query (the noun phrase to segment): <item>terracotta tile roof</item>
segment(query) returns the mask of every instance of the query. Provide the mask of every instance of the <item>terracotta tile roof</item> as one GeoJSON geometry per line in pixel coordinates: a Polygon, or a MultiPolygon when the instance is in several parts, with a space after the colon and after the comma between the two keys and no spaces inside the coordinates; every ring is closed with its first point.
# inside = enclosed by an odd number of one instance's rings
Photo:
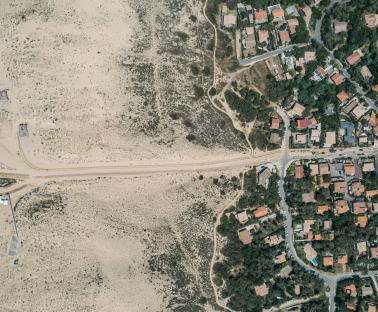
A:
{"type": "Polygon", "coordinates": [[[282,263],[286,262],[286,257],[284,253],[281,254],[276,256],[274,262],[277,264],[282,264],[282,263]]]}
{"type": "Polygon", "coordinates": [[[344,82],[344,78],[340,73],[336,73],[331,77],[332,81],[336,84],[334,85],[339,85],[343,83],[344,82]]]}
{"type": "Polygon", "coordinates": [[[308,6],[306,6],[302,9],[305,14],[306,17],[309,18],[312,16],[312,11],[310,7],[308,6]]]}
{"type": "Polygon", "coordinates": [[[236,15],[230,14],[228,14],[223,16],[223,25],[226,27],[232,27],[236,25],[237,19],[236,15]]]}
{"type": "Polygon", "coordinates": [[[330,210],[330,206],[328,205],[318,205],[317,208],[317,214],[323,214],[328,211],[330,210]]]}
{"type": "Polygon", "coordinates": [[[247,245],[251,243],[252,241],[252,236],[249,230],[248,230],[244,228],[238,231],[238,234],[239,238],[244,245],[247,245]]]}
{"type": "Polygon", "coordinates": [[[372,86],[372,91],[377,92],[378,92],[378,84],[376,84],[372,86]]]}
{"type": "Polygon", "coordinates": [[[378,247],[371,247],[370,250],[371,254],[371,258],[378,259],[378,247]]]}
{"type": "Polygon", "coordinates": [[[371,126],[377,126],[378,124],[378,120],[377,116],[373,110],[370,116],[369,123],[368,125],[371,126]]]}
{"type": "Polygon", "coordinates": [[[334,183],[334,191],[335,193],[339,193],[341,194],[345,193],[347,188],[346,186],[346,182],[344,181],[337,181],[335,182],[334,183]]]}
{"type": "Polygon", "coordinates": [[[364,185],[359,181],[354,181],[356,182],[352,182],[351,187],[351,193],[356,196],[360,196],[364,193],[365,189],[364,185]]]}
{"type": "Polygon", "coordinates": [[[317,163],[311,163],[309,164],[310,172],[311,176],[315,176],[319,174],[319,167],[317,163]]]}
{"type": "Polygon", "coordinates": [[[345,101],[349,98],[349,94],[344,90],[340,92],[337,95],[337,97],[340,102],[344,102],[345,101]]]}
{"type": "Polygon", "coordinates": [[[284,17],[284,10],[281,8],[276,8],[272,10],[272,15],[275,19],[276,18],[284,17]]]}
{"type": "Polygon", "coordinates": [[[363,216],[358,216],[357,218],[357,222],[356,224],[361,228],[365,228],[368,222],[368,218],[367,215],[361,215],[363,216]]]}
{"type": "Polygon", "coordinates": [[[248,222],[249,218],[248,220],[248,216],[246,212],[247,211],[243,211],[239,213],[238,212],[237,217],[238,221],[243,224],[247,222],[248,222]]]}
{"type": "Polygon", "coordinates": [[[355,171],[356,169],[354,164],[349,163],[345,163],[344,166],[344,171],[346,175],[350,176],[355,175],[355,171]]]}
{"type": "Polygon", "coordinates": [[[299,116],[302,116],[305,110],[305,107],[299,103],[297,102],[293,105],[292,110],[292,112],[299,116]]]}
{"type": "Polygon", "coordinates": [[[286,31],[279,31],[279,35],[281,42],[288,42],[290,41],[290,37],[288,32],[286,31]]]}
{"type": "Polygon", "coordinates": [[[271,127],[269,128],[274,129],[279,129],[280,123],[280,119],[275,117],[272,117],[271,120],[271,127]]]}
{"type": "Polygon", "coordinates": [[[373,197],[377,195],[378,195],[378,189],[376,189],[372,190],[366,191],[366,196],[369,198],[373,197]]]}
{"type": "Polygon", "coordinates": [[[354,284],[349,284],[351,285],[347,285],[345,288],[345,291],[350,295],[353,297],[356,297],[357,296],[357,292],[356,285],[354,284]]]}
{"type": "Polygon", "coordinates": [[[306,118],[298,119],[297,120],[297,127],[299,130],[303,130],[308,128],[309,126],[317,124],[317,122],[315,118],[314,117],[310,118],[308,117],[304,117],[306,118]]]}
{"type": "Polygon", "coordinates": [[[267,283],[263,283],[263,284],[254,287],[256,295],[262,297],[264,297],[269,294],[269,290],[266,284],[267,283]]]}
{"type": "Polygon", "coordinates": [[[349,209],[348,202],[345,200],[338,200],[336,201],[335,202],[336,213],[339,215],[340,215],[349,211],[349,209]]]}
{"type": "Polygon", "coordinates": [[[258,33],[259,42],[268,42],[269,40],[269,31],[267,30],[259,30],[258,33]]]}
{"type": "Polygon", "coordinates": [[[330,169],[329,164],[328,162],[323,162],[325,163],[320,163],[319,166],[319,171],[320,175],[325,175],[330,173],[330,169]]]}
{"type": "Polygon", "coordinates": [[[269,214],[269,209],[266,207],[259,207],[257,208],[253,211],[254,215],[254,217],[258,219],[263,217],[269,214]]]}
{"type": "Polygon", "coordinates": [[[357,52],[354,52],[346,58],[346,60],[349,65],[353,65],[360,61],[361,57],[361,54],[357,52]]]}
{"type": "Polygon", "coordinates": [[[366,312],[376,312],[377,310],[375,305],[369,305],[368,307],[368,311],[366,312]]]}
{"type": "Polygon", "coordinates": [[[340,264],[348,264],[348,256],[346,255],[341,255],[340,257],[339,255],[337,262],[340,264]]]}
{"type": "Polygon", "coordinates": [[[323,258],[323,265],[326,266],[324,267],[333,266],[333,256],[326,256],[324,257],[323,258]]]}
{"type": "Polygon", "coordinates": [[[370,28],[375,28],[377,25],[377,21],[376,14],[372,13],[368,13],[364,15],[366,26],[370,28]]]}
{"type": "Polygon", "coordinates": [[[304,166],[302,165],[296,165],[295,168],[295,178],[298,179],[302,179],[304,176],[304,166]]]}
{"type": "Polygon", "coordinates": [[[262,9],[255,11],[255,22],[258,23],[262,23],[266,21],[267,21],[268,17],[267,11],[262,9]]]}
{"type": "Polygon", "coordinates": [[[372,161],[366,161],[368,162],[364,162],[362,168],[363,172],[370,172],[375,171],[375,163],[372,161]]]}
{"type": "Polygon", "coordinates": [[[307,239],[310,240],[312,240],[314,237],[313,231],[311,230],[309,231],[308,231],[307,235],[307,239]]]}
{"type": "Polygon", "coordinates": [[[320,233],[316,234],[315,235],[315,240],[318,241],[322,240],[322,234],[320,233]]]}
{"type": "Polygon", "coordinates": [[[293,25],[292,24],[289,28],[290,34],[295,34],[296,32],[296,30],[297,26],[293,25]]]}
{"type": "Polygon", "coordinates": [[[354,202],[353,205],[353,210],[354,214],[362,214],[367,212],[367,206],[365,202],[354,202]]]}

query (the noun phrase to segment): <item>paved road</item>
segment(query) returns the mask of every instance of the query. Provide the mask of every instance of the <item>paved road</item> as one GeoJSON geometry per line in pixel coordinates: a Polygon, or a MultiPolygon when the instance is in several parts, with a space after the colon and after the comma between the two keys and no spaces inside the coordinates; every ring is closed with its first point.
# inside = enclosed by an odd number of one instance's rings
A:
{"type": "Polygon", "coordinates": [[[242,66],[250,66],[258,62],[266,60],[274,57],[287,51],[291,50],[295,47],[303,47],[309,45],[306,43],[302,43],[300,44],[296,44],[290,45],[283,47],[281,47],[273,51],[266,52],[266,53],[249,58],[241,59],[239,61],[239,65],[242,66]]]}

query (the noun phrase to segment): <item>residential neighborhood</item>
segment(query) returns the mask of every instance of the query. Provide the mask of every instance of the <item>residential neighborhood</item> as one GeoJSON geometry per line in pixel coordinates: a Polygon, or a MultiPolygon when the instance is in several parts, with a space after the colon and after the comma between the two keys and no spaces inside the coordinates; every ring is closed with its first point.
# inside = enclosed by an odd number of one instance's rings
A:
{"type": "Polygon", "coordinates": [[[262,8],[256,8],[253,4],[237,3],[237,7],[230,7],[226,4],[222,4],[220,12],[220,23],[223,28],[235,35],[236,49],[237,59],[248,58],[274,50],[281,47],[308,41],[308,23],[311,16],[311,8],[307,6],[299,7],[292,5],[284,7],[279,4],[272,5],[262,8]]]}
{"type": "Polygon", "coordinates": [[[330,162],[322,159],[301,161],[294,162],[288,169],[286,184],[287,192],[287,202],[292,212],[295,245],[298,253],[302,258],[317,269],[330,272],[341,273],[378,268],[378,159],[374,157],[369,158],[338,158],[330,162]]]}

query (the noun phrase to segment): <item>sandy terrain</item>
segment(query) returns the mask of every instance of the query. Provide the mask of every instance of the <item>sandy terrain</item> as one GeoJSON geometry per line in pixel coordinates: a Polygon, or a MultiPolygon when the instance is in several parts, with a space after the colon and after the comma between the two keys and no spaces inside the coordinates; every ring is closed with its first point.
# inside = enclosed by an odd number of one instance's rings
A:
{"type": "Polygon", "coordinates": [[[0,107],[0,138],[16,137],[18,122],[28,122],[30,137],[23,141],[23,147],[30,160],[37,164],[66,163],[114,160],[164,158],[196,158],[217,153],[228,153],[232,150],[245,150],[246,142],[233,129],[227,117],[214,111],[206,98],[195,98],[193,88],[195,84],[205,87],[211,83],[211,76],[193,75],[190,69],[190,64],[197,64],[200,69],[211,63],[211,54],[205,46],[212,37],[211,31],[200,12],[202,4],[181,1],[159,0],[154,2],[130,0],[67,0],[63,1],[43,0],[6,0],[0,2],[0,40],[4,43],[0,47],[0,85],[9,88],[11,103],[4,108],[0,107]],[[192,143],[185,138],[189,134],[194,135],[195,139],[192,143]],[[194,22],[189,19],[191,14],[197,17],[199,21],[194,22]]]}
{"type": "MultiPolygon", "coordinates": [[[[213,305],[213,295],[208,276],[212,250],[213,219],[217,211],[237,193],[229,179],[219,178],[220,173],[206,173],[202,180],[198,174],[165,175],[128,179],[105,179],[52,183],[44,186],[23,197],[16,206],[16,217],[22,244],[17,253],[18,264],[13,265],[14,258],[3,261],[0,278],[8,282],[0,289],[0,310],[8,308],[23,312],[50,311],[97,311],[106,312],[167,311],[218,311],[213,305]],[[213,183],[214,176],[219,179],[218,185],[213,183]]],[[[225,176],[229,178],[239,172],[225,172],[225,176]]]]}

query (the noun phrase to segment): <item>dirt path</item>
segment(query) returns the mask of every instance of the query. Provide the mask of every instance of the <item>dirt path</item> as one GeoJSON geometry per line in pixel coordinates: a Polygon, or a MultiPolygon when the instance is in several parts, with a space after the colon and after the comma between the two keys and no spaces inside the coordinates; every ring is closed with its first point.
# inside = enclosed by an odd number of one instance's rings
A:
{"type": "Polygon", "coordinates": [[[217,289],[218,288],[214,282],[214,279],[213,268],[217,260],[217,251],[218,247],[217,240],[217,227],[219,226],[221,218],[226,210],[232,206],[236,206],[237,203],[240,197],[243,195],[244,191],[244,171],[241,178],[241,188],[240,190],[234,199],[233,199],[226,205],[222,209],[218,214],[214,225],[213,234],[213,242],[214,240],[213,248],[213,252],[210,267],[209,273],[210,281],[214,291],[214,293],[216,300],[217,305],[224,309],[228,311],[234,312],[235,311],[229,308],[225,305],[225,304],[221,302],[217,289]]]}

